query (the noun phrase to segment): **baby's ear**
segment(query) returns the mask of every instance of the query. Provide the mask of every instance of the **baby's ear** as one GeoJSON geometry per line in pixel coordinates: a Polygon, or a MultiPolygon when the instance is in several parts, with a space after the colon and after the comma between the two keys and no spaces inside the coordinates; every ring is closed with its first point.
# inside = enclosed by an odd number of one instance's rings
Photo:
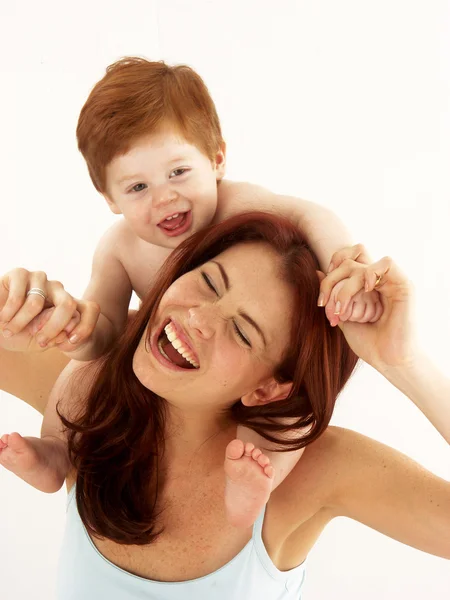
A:
{"type": "Polygon", "coordinates": [[[216,179],[221,180],[225,176],[226,166],[226,145],[224,141],[220,147],[216,154],[214,162],[216,171],[216,179]]]}
{"type": "Polygon", "coordinates": [[[108,195],[104,194],[103,195],[103,196],[107,203],[112,213],[113,212],[115,214],[122,214],[120,210],[116,204],[108,195]]]}

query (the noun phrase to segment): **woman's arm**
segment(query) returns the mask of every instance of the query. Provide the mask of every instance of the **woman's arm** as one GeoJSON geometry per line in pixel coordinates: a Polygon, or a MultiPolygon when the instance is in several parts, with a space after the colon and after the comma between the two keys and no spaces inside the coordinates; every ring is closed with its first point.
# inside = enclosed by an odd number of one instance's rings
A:
{"type": "Polygon", "coordinates": [[[345,516],[358,521],[396,540],[428,553],[450,559],[450,483],[433,474],[405,455],[381,443],[353,431],[336,428],[333,436],[332,461],[338,475],[333,482],[333,490],[329,498],[333,516],[345,516]]]}
{"type": "Polygon", "coordinates": [[[418,354],[407,366],[386,368],[383,372],[384,376],[416,405],[450,445],[450,379],[443,374],[426,356],[418,354]]]}
{"type": "MultiPolygon", "coordinates": [[[[338,514],[353,518],[393,538],[427,552],[450,558],[450,483],[432,474],[399,452],[354,432],[347,432],[330,454],[337,462],[335,470],[340,474],[331,487],[330,502],[338,514]]],[[[414,337],[414,321],[411,317],[412,289],[407,279],[389,257],[365,267],[348,259],[321,282],[321,291],[327,297],[337,281],[346,280],[335,298],[344,311],[353,294],[362,289],[379,289],[384,313],[377,323],[359,324],[344,322],[340,325],[349,344],[357,354],[376,369],[416,404],[446,439],[450,443],[450,382],[419,350],[414,337]]]]}
{"type": "Polygon", "coordinates": [[[44,352],[29,353],[8,351],[0,347],[0,389],[26,402],[40,413],[44,414],[45,409],[50,392],[59,375],[69,361],[67,357],[55,348],[44,352]]]}

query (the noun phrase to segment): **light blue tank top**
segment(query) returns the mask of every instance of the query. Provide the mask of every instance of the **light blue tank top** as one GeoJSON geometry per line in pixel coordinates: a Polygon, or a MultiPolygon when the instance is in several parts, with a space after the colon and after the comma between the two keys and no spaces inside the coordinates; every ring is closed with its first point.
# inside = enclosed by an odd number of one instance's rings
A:
{"type": "Polygon", "coordinates": [[[285,572],[278,570],[271,560],[265,548],[261,535],[265,511],[265,507],[254,525],[252,538],[240,552],[225,565],[212,573],[196,579],[180,582],[163,582],[146,579],[132,574],[118,567],[105,558],[94,545],[81,520],[76,505],[74,485],[68,496],[67,519],[59,563],[57,589],[57,600],[257,600],[300,600],[305,573],[305,563],[285,572]]]}

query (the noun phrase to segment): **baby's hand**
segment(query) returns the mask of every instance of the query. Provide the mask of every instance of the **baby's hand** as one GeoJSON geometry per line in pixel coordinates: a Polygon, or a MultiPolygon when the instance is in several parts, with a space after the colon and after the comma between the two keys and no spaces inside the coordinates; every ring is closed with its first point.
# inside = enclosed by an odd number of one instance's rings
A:
{"type": "Polygon", "coordinates": [[[383,313],[382,305],[379,299],[379,293],[376,291],[367,292],[361,290],[352,296],[351,282],[347,279],[336,284],[331,291],[330,298],[325,307],[326,315],[332,326],[336,326],[340,322],[348,321],[358,323],[376,322],[383,313]]]}
{"type": "MultiPolygon", "coordinates": [[[[367,291],[355,288],[355,284],[349,279],[344,279],[335,284],[327,298],[322,297],[322,303],[325,307],[325,311],[331,325],[335,326],[340,322],[348,321],[358,323],[376,322],[380,318],[383,313],[383,307],[381,302],[379,293],[375,290],[367,291]]],[[[370,259],[362,245],[359,244],[352,247],[342,249],[333,255],[328,271],[328,275],[345,261],[355,261],[364,264],[370,264],[370,259]]]]}
{"type": "Polygon", "coordinates": [[[36,341],[40,348],[45,349],[55,346],[65,352],[74,351],[87,341],[94,329],[100,312],[99,306],[94,302],[77,300],[67,293],[60,282],[47,280],[46,274],[42,272],[30,272],[24,269],[14,269],[0,279],[0,331],[3,336],[3,348],[15,350],[27,350],[32,340],[36,341]]]}

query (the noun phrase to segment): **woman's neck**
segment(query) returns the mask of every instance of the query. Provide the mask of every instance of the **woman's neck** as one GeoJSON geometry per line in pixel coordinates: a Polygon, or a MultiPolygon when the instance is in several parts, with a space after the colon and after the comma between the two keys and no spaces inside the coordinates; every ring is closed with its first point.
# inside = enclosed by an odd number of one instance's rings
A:
{"type": "Polygon", "coordinates": [[[175,467],[176,471],[187,467],[192,468],[193,461],[203,470],[208,471],[218,465],[223,465],[225,447],[236,435],[236,424],[227,416],[214,414],[214,415],[190,411],[188,415],[171,405],[167,412],[166,425],[164,462],[171,471],[175,467]]]}

